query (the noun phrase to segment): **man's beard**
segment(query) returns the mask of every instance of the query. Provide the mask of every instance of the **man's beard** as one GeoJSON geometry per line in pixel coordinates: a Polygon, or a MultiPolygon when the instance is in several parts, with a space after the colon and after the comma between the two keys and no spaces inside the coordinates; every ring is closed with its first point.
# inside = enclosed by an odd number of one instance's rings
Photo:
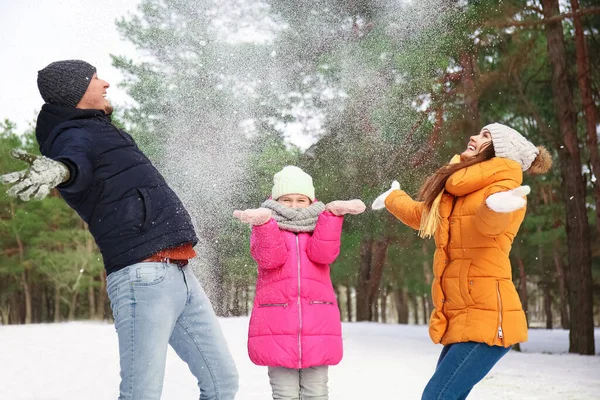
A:
{"type": "Polygon", "coordinates": [[[104,111],[107,116],[110,116],[113,112],[114,111],[113,107],[110,103],[105,106],[104,111]]]}

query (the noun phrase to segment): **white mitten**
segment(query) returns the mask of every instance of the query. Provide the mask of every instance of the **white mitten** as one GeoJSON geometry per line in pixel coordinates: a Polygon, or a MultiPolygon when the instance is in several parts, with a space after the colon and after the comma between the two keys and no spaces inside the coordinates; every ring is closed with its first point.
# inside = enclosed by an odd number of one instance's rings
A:
{"type": "Polygon", "coordinates": [[[525,207],[526,203],[525,197],[529,194],[531,190],[529,186],[525,185],[508,191],[495,193],[489,196],[486,200],[486,205],[493,211],[500,213],[508,213],[519,209],[525,207]]]}
{"type": "Polygon", "coordinates": [[[259,208],[257,209],[248,209],[243,211],[239,210],[235,210],[233,214],[234,217],[239,219],[242,222],[255,226],[263,225],[271,219],[272,215],[271,209],[263,208],[259,208]]]}
{"type": "Polygon", "coordinates": [[[68,180],[70,175],[69,170],[65,165],[57,161],[52,160],[46,157],[33,155],[19,149],[15,149],[10,152],[11,157],[30,163],[31,167],[21,171],[10,173],[0,176],[0,183],[6,184],[17,183],[6,192],[10,197],[18,197],[23,201],[28,201],[32,197],[37,200],[41,200],[48,195],[51,189],[68,180]]]}
{"type": "Polygon", "coordinates": [[[347,214],[351,214],[355,215],[360,214],[365,211],[366,208],[363,202],[359,199],[353,199],[355,200],[341,201],[333,201],[327,204],[325,209],[333,214],[337,216],[342,216],[347,214]]]}
{"type": "Polygon", "coordinates": [[[398,181],[393,181],[390,189],[379,196],[375,199],[371,206],[373,210],[377,210],[385,208],[385,201],[387,197],[392,191],[401,189],[398,181]]]}

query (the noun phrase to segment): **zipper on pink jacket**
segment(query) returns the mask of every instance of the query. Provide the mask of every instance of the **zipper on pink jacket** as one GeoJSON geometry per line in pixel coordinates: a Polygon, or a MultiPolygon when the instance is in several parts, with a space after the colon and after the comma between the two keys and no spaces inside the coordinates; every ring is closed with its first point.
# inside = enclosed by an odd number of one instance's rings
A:
{"type": "Polygon", "coordinates": [[[302,326],[301,293],[301,278],[300,271],[301,267],[300,264],[300,255],[298,234],[296,234],[297,259],[298,269],[298,293],[297,297],[298,309],[299,320],[298,341],[299,357],[298,364],[298,368],[301,369],[302,360],[302,356],[301,335],[302,326]]]}

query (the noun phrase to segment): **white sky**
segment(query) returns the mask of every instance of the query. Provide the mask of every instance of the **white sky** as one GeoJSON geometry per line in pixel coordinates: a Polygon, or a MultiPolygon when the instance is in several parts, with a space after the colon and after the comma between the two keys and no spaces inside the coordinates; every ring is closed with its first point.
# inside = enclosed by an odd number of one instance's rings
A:
{"type": "Polygon", "coordinates": [[[18,131],[24,131],[36,116],[43,102],[37,88],[37,71],[54,61],[65,59],[83,59],[96,67],[99,76],[112,84],[108,92],[109,97],[115,105],[122,104],[127,101],[127,95],[116,86],[123,76],[111,65],[110,54],[131,55],[135,50],[132,45],[121,40],[115,25],[115,21],[129,12],[134,12],[139,0],[0,0],[0,86],[2,90],[0,97],[0,120],[7,118],[17,123],[18,131]]]}

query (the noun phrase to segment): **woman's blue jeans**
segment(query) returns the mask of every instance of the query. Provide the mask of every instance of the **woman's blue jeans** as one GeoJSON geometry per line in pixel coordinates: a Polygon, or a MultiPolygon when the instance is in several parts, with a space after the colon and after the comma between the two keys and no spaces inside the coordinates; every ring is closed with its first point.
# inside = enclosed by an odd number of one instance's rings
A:
{"type": "Polygon", "coordinates": [[[434,374],[428,383],[422,395],[422,400],[465,400],[473,387],[486,376],[492,368],[510,349],[499,346],[490,346],[484,343],[466,342],[447,345],[443,348],[434,374]]]}

